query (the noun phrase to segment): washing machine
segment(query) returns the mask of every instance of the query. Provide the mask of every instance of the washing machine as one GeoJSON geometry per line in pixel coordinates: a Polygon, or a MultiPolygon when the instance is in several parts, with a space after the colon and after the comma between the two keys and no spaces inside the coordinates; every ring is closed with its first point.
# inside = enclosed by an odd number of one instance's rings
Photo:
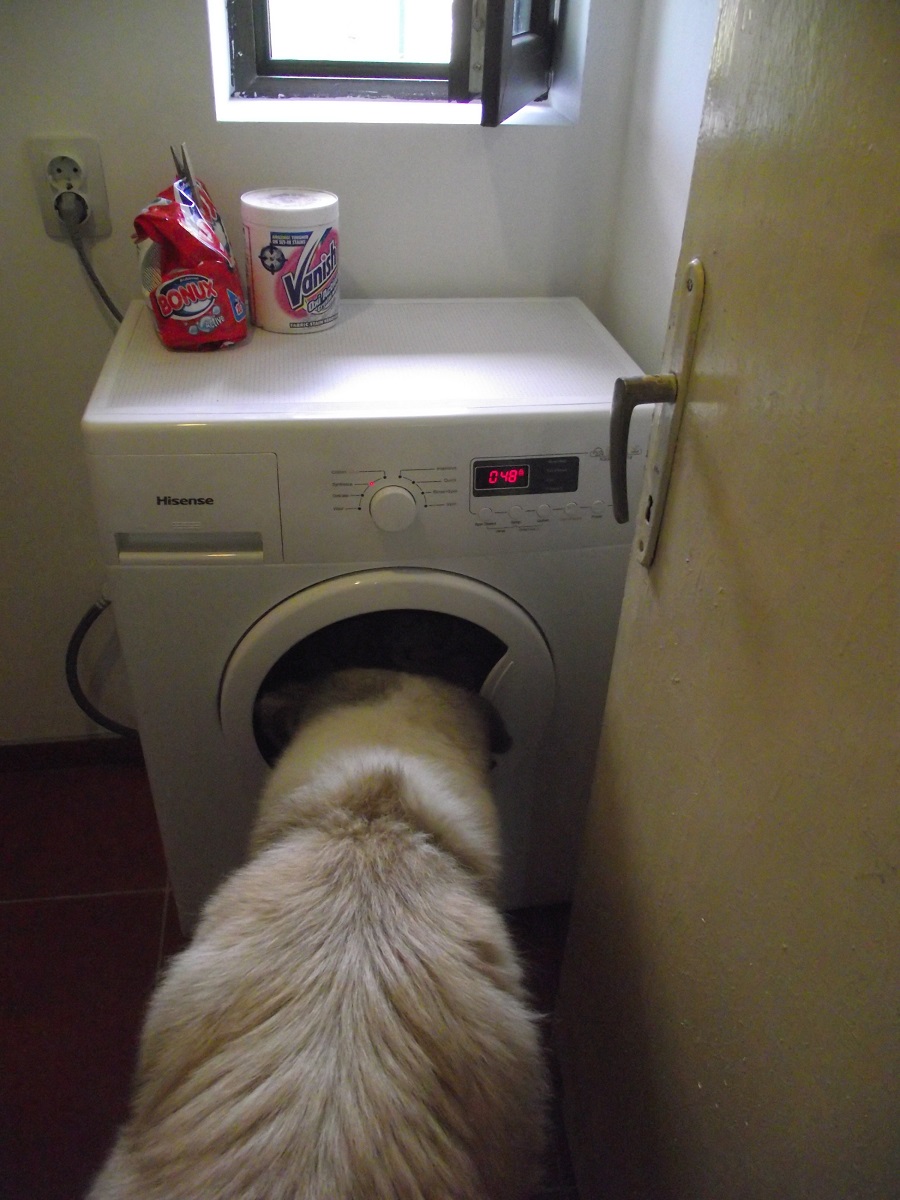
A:
{"type": "MultiPolygon", "coordinates": [[[[348,665],[379,665],[440,675],[484,693],[495,705],[513,741],[492,770],[504,847],[504,902],[511,907],[560,901],[569,895],[603,710],[632,530],[613,519],[608,468],[610,404],[615,379],[640,369],[577,298],[343,301],[339,323],[329,331],[291,337],[257,330],[239,347],[204,353],[171,352],[159,344],[149,311],[138,302],[127,312],[84,415],[83,430],[108,585],[179,915],[188,930],[209,893],[242,860],[258,794],[280,748],[258,717],[269,691],[348,665]]],[[[649,423],[638,411],[632,423],[628,470],[633,509],[645,462],[649,423]]]]}

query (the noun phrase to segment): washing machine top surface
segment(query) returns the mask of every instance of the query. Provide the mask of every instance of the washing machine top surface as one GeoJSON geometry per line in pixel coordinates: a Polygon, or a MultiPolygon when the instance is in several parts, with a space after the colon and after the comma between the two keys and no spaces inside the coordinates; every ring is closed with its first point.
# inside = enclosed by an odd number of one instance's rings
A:
{"type": "Polygon", "coordinates": [[[640,373],[640,369],[578,298],[550,298],[342,301],[339,322],[330,330],[302,335],[280,335],[253,328],[247,341],[229,349],[198,353],[170,351],[160,344],[149,309],[137,300],[131,305],[96,386],[84,418],[86,427],[151,423],[278,421],[378,417],[441,417],[481,411],[552,410],[570,406],[609,405],[617,376],[640,373]]]}

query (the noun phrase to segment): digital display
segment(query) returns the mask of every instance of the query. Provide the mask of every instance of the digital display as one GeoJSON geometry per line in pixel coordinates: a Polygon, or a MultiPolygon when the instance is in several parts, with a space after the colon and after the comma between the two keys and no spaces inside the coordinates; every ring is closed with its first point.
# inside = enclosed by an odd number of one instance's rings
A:
{"type": "Polygon", "coordinates": [[[495,464],[481,463],[476,465],[474,473],[474,484],[475,494],[484,494],[511,491],[527,491],[530,485],[530,464],[526,462],[513,463],[507,462],[499,462],[495,464]]]}
{"type": "Polygon", "coordinates": [[[487,458],[475,460],[472,465],[472,493],[474,497],[485,497],[497,494],[556,494],[577,492],[579,475],[579,457],[575,455],[542,455],[523,458],[487,458]]]}

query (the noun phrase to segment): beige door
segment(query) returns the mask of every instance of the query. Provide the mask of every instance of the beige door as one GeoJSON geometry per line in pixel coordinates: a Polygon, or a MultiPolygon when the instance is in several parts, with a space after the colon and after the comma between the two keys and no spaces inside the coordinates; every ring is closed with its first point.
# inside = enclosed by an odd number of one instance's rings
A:
{"type": "Polygon", "coordinates": [[[898,159],[900,6],[892,0],[723,0],[682,248],[682,265],[697,255],[706,268],[706,301],[658,554],[651,570],[631,564],[559,1003],[559,1035],[568,1128],[583,1200],[615,1195],[694,1200],[885,1200],[900,1193],[898,1029],[900,930],[898,819],[898,616],[896,574],[900,244],[898,159]]]}

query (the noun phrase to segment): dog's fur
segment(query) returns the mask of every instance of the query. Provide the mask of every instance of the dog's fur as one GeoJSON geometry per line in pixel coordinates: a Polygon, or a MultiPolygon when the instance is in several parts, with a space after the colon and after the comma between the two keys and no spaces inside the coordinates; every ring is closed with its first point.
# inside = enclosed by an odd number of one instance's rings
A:
{"type": "Polygon", "coordinates": [[[344,671],[307,693],[299,730],[280,760],[262,797],[249,860],[209,901],[190,947],[174,960],[150,1004],[131,1114],[89,1200],[525,1200],[537,1182],[546,1085],[536,1026],[524,1000],[520,969],[503,922],[492,901],[499,868],[498,828],[487,782],[490,754],[487,724],[479,699],[439,681],[388,671],[344,671]]]}

